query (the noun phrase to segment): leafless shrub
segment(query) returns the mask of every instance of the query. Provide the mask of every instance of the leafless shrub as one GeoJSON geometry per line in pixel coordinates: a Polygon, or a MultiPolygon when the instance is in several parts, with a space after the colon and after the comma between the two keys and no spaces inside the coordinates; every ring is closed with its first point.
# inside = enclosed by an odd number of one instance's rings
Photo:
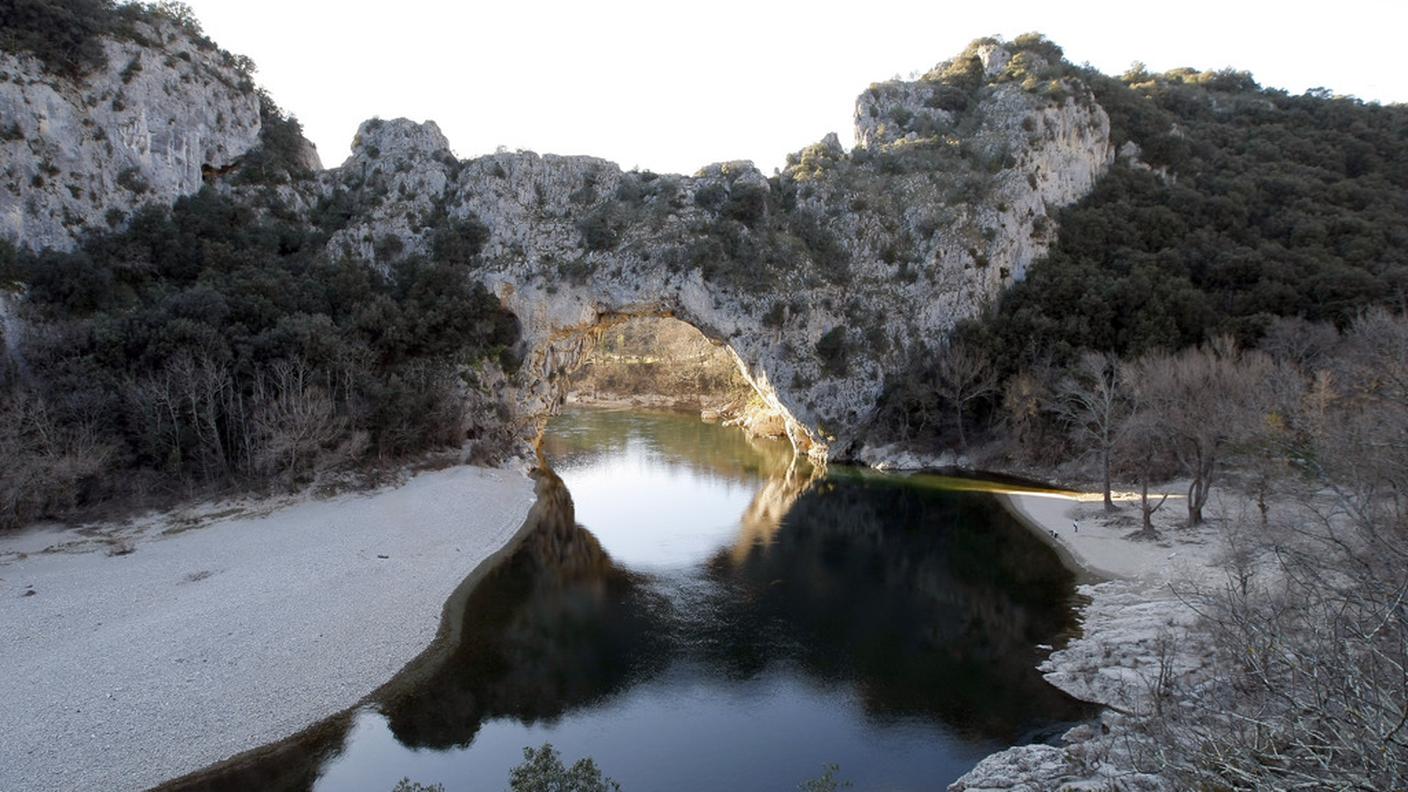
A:
{"type": "Polygon", "coordinates": [[[954,340],[940,350],[935,359],[935,389],[940,398],[953,409],[961,448],[967,451],[965,424],[968,408],[971,403],[995,392],[998,382],[997,372],[991,362],[983,352],[960,340],[954,340]]]}
{"type": "MultiPolygon", "coordinates": [[[[342,436],[345,429],[344,419],[338,415],[334,401],[321,385],[312,369],[301,360],[279,362],[256,378],[253,402],[253,458],[256,471],[291,477],[314,465],[322,452],[342,436]]],[[[349,448],[340,449],[345,455],[349,448]]]]}
{"type": "Polygon", "coordinates": [[[1408,781],[1408,675],[1408,630],[1404,606],[1408,583],[1402,570],[1402,545],[1393,549],[1398,570],[1374,558],[1388,548],[1377,542],[1357,543],[1335,533],[1304,532],[1309,539],[1300,551],[1280,556],[1278,583],[1263,588],[1234,573],[1224,587],[1196,599],[1213,640],[1215,659],[1206,673],[1184,680],[1172,695],[1178,705],[1157,707],[1148,721],[1160,768],[1186,788],[1285,789],[1402,789],[1408,781]]]}
{"type": "Polygon", "coordinates": [[[1296,506],[1268,522],[1241,515],[1230,522],[1222,583],[1188,594],[1213,645],[1213,660],[1199,672],[1180,676],[1172,687],[1172,705],[1151,705],[1142,717],[1148,760],[1181,789],[1318,789],[1375,790],[1408,788],[1408,519],[1408,325],[1401,317],[1370,313],[1337,346],[1336,373],[1307,372],[1298,407],[1276,435],[1302,473],[1293,485],[1302,493],[1296,506]]]}
{"type": "Polygon", "coordinates": [[[22,392],[13,392],[8,399],[0,400],[0,468],[0,528],[7,528],[70,508],[79,500],[80,491],[85,482],[101,473],[109,463],[112,450],[98,440],[99,436],[91,422],[62,426],[55,420],[49,407],[43,400],[22,392]]]}
{"type": "Polygon", "coordinates": [[[1052,407],[1063,372],[1045,359],[1040,359],[1010,377],[1002,388],[1000,414],[1015,451],[1021,458],[1038,465],[1056,465],[1070,457],[1072,450],[1072,439],[1066,427],[1052,421],[1052,407]]]}

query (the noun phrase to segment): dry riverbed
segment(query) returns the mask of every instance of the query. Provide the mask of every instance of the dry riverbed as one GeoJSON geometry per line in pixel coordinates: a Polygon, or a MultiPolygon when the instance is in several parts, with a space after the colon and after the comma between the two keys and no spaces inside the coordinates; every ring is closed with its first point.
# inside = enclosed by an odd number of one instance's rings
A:
{"type": "Polygon", "coordinates": [[[533,482],[519,472],[461,466],[416,475],[400,486],[322,500],[294,498],[273,507],[257,502],[214,504],[116,525],[63,528],[41,526],[0,539],[0,790],[139,790],[282,738],[358,703],[432,644],[447,600],[463,580],[514,540],[535,500],[533,482]]]}

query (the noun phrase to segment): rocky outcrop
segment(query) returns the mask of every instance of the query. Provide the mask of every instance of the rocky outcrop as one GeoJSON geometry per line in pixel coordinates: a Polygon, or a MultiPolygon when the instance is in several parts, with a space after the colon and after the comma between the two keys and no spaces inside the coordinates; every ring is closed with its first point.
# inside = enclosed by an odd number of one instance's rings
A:
{"type": "Polygon", "coordinates": [[[360,211],[330,242],[331,253],[358,255],[386,267],[399,256],[434,252],[434,234],[472,224],[488,230],[481,254],[483,280],[522,323],[522,359],[511,411],[521,418],[524,436],[533,435],[564,396],[560,381],[590,347],[593,331],[629,316],[672,316],[690,323],[737,355],[741,370],[767,404],[784,418],[795,446],[817,457],[855,458],[886,378],[924,359],[957,321],[973,316],[1007,285],[1019,279],[1055,236],[1051,212],[1082,197],[1113,160],[1108,118],[1082,85],[1064,76],[1041,82],[1037,90],[1014,78],[1039,67],[1030,56],[991,43],[980,53],[985,77],[948,110],[933,107],[935,92],[957,90],[932,78],[871,88],[857,103],[859,148],[847,153],[833,135],[797,154],[783,174],[768,179],[748,162],[712,164],[691,177],[629,172],[601,159],[504,152],[460,162],[434,124],[398,119],[363,123],[348,162],[317,182],[322,195],[355,195],[360,211]],[[892,120],[884,129],[870,122],[876,114],[892,120]]]}
{"type": "Polygon", "coordinates": [[[203,174],[224,169],[258,142],[261,125],[259,101],[247,76],[231,56],[194,37],[173,22],[156,17],[134,23],[129,35],[102,40],[107,64],[77,79],[47,72],[41,61],[31,55],[0,51],[0,224],[0,238],[31,248],[71,249],[85,231],[119,225],[134,208],[149,202],[168,204],[201,188],[203,174]]]}
{"type": "Polygon", "coordinates": [[[1080,594],[1089,600],[1082,613],[1082,635],[1048,657],[1039,667],[1047,681],[1076,698],[1108,707],[1095,723],[1080,724],[1062,736],[1060,746],[1039,744],[1018,746],[990,755],[949,787],[949,792],[1021,792],[1041,790],[1078,791],[1116,789],[1138,792],[1168,792],[1176,786],[1156,771],[1159,746],[1139,724],[1153,709],[1159,679],[1186,676],[1205,666],[1211,651],[1206,635],[1191,628],[1197,616],[1194,606],[1162,586],[1140,581],[1120,580],[1080,586],[1080,594]]]}
{"type": "Polygon", "coordinates": [[[385,270],[411,255],[473,259],[476,275],[521,323],[516,372],[478,374],[475,381],[499,383],[474,399],[498,401],[485,420],[510,416],[507,429],[525,449],[565,397],[565,376],[579,363],[599,329],[631,316],[671,316],[687,322],[730,350],[763,403],[782,420],[795,447],[817,458],[877,458],[863,449],[865,432],[887,380],[925,362],[956,322],[973,316],[1024,273],[1055,236],[1052,212],[1083,197],[1114,159],[1107,116],[1072,70],[1046,61],[1029,46],[984,40],[919,80],[875,85],[857,100],[857,147],[848,153],[833,134],[792,156],[785,171],[769,179],[747,161],[709,165],[691,177],[625,171],[602,159],[503,152],[461,161],[434,123],[374,119],[360,125],[350,158],[336,169],[253,184],[221,174],[260,141],[260,104],[232,59],[158,20],[144,24],[156,46],[106,40],[108,66],[78,81],[45,76],[32,58],[0,53],[0,118],[15,119],[3,145],[9,190],[0,189],[0,235],[26,246],[68,248],[85,229],[105,227],[144,201],[167,201],[200,188],[203,173],[222,190],[262,210],[277,202],[284,217],[299,215],[328,232],[327,255],[353,257],[385,270]]]}

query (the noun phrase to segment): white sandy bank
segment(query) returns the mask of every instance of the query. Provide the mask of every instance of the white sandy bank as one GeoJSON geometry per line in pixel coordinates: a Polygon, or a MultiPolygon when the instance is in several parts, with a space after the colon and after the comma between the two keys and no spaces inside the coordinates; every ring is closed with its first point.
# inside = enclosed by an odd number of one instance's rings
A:
{"type": "Polygon", "coordinates": [[[257,516],[233,516],[193,529],[163,535],[162,531],[184,522],[172,514],[123,528],[32,531],[0,539],[0,790],[138,790],[277,740],[359,702],[425,649],[436,635],[444,604],[460,582],[514,538],[534,501],[533,481],[513,471],[458,467],[419,474],[401,486],[370,493],[296,502],[257,516]],[[128,537],[134,552],[109,556],[107,538],[116,532],[128,537]]]}
{"type": "Polygon", "coordinates": [[[1175,524],[1185,517],[1183,500],[1171,497],[1155,516],[1161,535],[1158,541],[1138,540],[1129,537],[1138,530],[1139,505],[1134,495],[1124,494],[1117,498],[1119,509],[1114,518],[1106,514],[1097,494],[1075,497],[1042,493],[1010,492],[1001,496],[1007,509],[1036,531],[1040,537],[1057,546],[1077,568],[1094,577],[1115,580],[1135,580],[1152,584],[1203,577],[1211,566],[1211,555],[1221,549],[1220,538],[1208,527],[1189,528],[1175,524]]]}
{"type": "MultiPolygon", "coordinates": [[[[1186,673],[1208,661],[1210,649],[1190,627],[1197,616],[1179,592],[1217,580],[1224,541],[1215,528],[1184,526],[1184,503],[1173,496],[1154,517],[1161,536],[1157,542],[1133,538],[1139,527],[1139,507],[1134,495],[1123,495],[1118,512],[1107,515],[1098,495],[1067,496],[1044,493],[1007,492],[1001,496],[1007,508],[1041,538],[1056,547],[1071,568],[1099,581],[1083,583],[1078,589],[1089,601],[1081,610],[1082,634],[1048,657],[1040,667],[1049,682],[1077,698],[1111,707],[1101,715],[1099,725],[1079,725],[1063,736],[1062,745],[1021,745],[990,756],[948,788],[953,792],[1029,792],[1119,789],[1169,790],[1164,779],[1134,771],[1132,752],[1140,748],[1124,713],[1143,707],[1161,663],[1170,663],[1175,673],[1186,673]]],[[[1221,497],[1208,508],[1209,524],[1215,524],[1232,510],[1221,497]]],[[[1229,506],[1240,507],[1233,495],[1229,506]]]]}

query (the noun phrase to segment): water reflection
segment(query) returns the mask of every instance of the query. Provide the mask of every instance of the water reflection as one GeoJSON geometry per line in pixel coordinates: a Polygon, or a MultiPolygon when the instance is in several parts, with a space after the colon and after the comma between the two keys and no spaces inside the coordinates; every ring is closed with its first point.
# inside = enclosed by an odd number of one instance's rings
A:
{"type": "Polygon", "coordinates": [[[594,536],[575,522],[572,500],[561,480],[548,473],[539,496],[549,502],[538,525],[509,560],[480,583],[465,606],[464,640],[437,672],[413,690],[389,699],[382,707],[396,740],[413,747],[444,748],[469,745],[485,720],[507,716],[527,725],[557,718],[569,710],[591,704],[662,668],[670,651],[664,626],[670,622],[669,603],[643,586],[641,576],[615,565],[594,536]]]}
{"type": "Polygon", "coordinates": [[[728,554],[730,559],[736,564],[744,563],[756,548],[770,546],[781,529],[783,520],[797,501],[819,478],[821,472],[804,461],[799,460],[794,464],[790,463],[780,470],[775,468],[758,489],[739,519],[738,533],[728,554]]]}
{"type": "Polygon", "coordinates": [[[834,760],[861,789],[939,789],[992,750],[1045,735],[1091,712],[1039,678],[1035,645],[1052,642],[1071,625],[1072,580],[1048,548],[1014,523],[988,494],[912,484],[894,477],[828,475],[795,465],[785,444],[749,441],[742,433],[671,415],[578,411],[555,421],[543,450],[561,478],[546,474],[540,484],[538,523],[511,557],[467,595],[459,644],[405,684],[389,685],[376,706],[329,726],[324,737],[280,747],[281,757],[252,761],[265,788],[306,789],[314,766],[317,790],[387,790],[402,776],[462,789],[502,789],[524,746],[552,740],[568,759],[589,754],[630,792],[649,790],[790,789],[834,760]]]}
{"type": "Polygon", "coordinates": [[[967,736],[1017,742],[1045,722],[1080,718],[1085,710],[1042,679],[1035,669],[1035,645],[1051,641],[1069,620],[1069,576],[1045,547],[1011,525],[986,498],[933,493],[894,482],[852,480],[825,482],[796,499],[775,541],[751,547],[741,560],[736,550],[717,555],[708,566],[713,603],[684,612],[691,616],[689,629],[717,665],[744,677],[785,659],[795,659],[811,677],[854,685],[870,714],[877,717],[923,716],[942,720],[967,736]]]}

